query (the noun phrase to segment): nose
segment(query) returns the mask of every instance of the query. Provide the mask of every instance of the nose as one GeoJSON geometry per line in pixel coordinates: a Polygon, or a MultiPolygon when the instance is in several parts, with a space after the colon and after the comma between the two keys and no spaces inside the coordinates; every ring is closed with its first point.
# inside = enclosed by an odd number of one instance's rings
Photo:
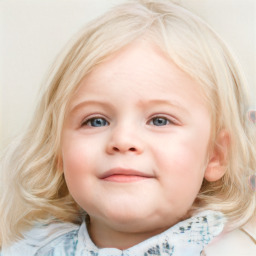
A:
{"type": "Polygon", "coordinates": [[[139,137],[138,133],[135,129],[121,128],[117,128],[112,131],[108,141],[106,150],[108,154],[122,153],[123,154],[130,153],[137,154],[141,154],[144,150],[144,144],[141,137],[139,137]]]}

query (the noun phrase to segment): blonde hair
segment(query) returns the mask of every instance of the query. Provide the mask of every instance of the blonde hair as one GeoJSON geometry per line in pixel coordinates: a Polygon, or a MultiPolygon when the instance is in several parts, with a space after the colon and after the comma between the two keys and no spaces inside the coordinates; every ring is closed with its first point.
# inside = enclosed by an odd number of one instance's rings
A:
{"type": "Polygon", "coordinates": [[[56,62],[49,79],[49,85],[36,111],[30,126],[23,136],[12,144],[2,158],[1,166],[0,193],[0,243],[6,245],[21,237],[25,229],[31,227],[35,221],[49,221],[54,218],[69,222],[80,223],[83,212],[69,194],[63,174],[60,160],[61,134],[65,113],[71,97],[77,89],[80,81],[85,76],[97,65],[105,60],[112,54],[134,41],[142,37],[157,45],[184,71],[197,80],[201,87],[204,97],[211,109],[213,126],[212,133],[213,144],[219,132],[224,129],[228,132],[231,140],[225,176],[217,182],[210,182],[204,181],[198,196],[193,206],[193,212],[209,209],[221,211],[227,216],[229,225],[233,228],[243,225],[252,217],[256,204],[256,199],[247,182],[248,178],[256,168],[256,147],[255,126],[247,120],[248,99],[246,95],[245,82],[236,62],[226,46],[214,32],[201,19],[182,7],[169,1],[149,0],[147,1],[134,1],[120,5],[86,26],[77,36],[63,54],[56,62]]]}

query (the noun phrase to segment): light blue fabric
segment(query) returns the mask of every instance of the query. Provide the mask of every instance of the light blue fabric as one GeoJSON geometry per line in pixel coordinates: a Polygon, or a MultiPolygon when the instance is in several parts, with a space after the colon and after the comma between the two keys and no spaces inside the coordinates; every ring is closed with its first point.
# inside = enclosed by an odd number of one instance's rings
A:
{"type": "MultiPolygon", "coordinates": [[[[56,236],[56,229],[58,234],[61,229],[61,224],[57,224],[60,226],[51,229],[50,234],[44,242],[40,241],[40,246],[33,241],[28,239],[25,244],[16,248],[16,253],[17,253],[19,249],[19,254],[4,254],[1,256],[12,256],[14,255],[27,256],[31,255],[36,256],[154,256],[158,255],[165,256],[199,256],[206,245],[216,236],[220,234],[224,227],[225,219],[222,213],[211,211],[206,211],[179,223],[162,233],[146,240],[126,250],[121,250],[113,248],[98,248],[92,241],[89,236],[85,222],[80,226],[70,225],[69,230],[66,226],[67,231],[56,236]],[[32,247],[31,254],[26,254],[30,251],[24,251],[25,247],[32,247]]],[[[33,235],[31,231],[30,235],[35,236],[37,232],[41,232],[39,228],[33,235]]],[[[51,225],[44,228],[50,228],[51,225]]],[[[15,250],[10,252],[15,253],[15,250]]]]}

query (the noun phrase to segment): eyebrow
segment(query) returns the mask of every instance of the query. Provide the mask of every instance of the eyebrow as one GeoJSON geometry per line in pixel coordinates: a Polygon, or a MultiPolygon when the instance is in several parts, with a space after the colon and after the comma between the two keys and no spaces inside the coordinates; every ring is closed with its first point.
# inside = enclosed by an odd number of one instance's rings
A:
{"type": "Polygon", "coordinates": [[[79,110],[79,109],[88,105],[100,105],[105,108],[109,108],[112,104],[104,101],[98,100],[86,100],[84,101],[83,101],[79,103],[74,105],[69,112],[71,114],[79,110]]]}
{"type": "Polygon", "coordinates": [[[140,101],[139,106],[140,104],[143,108],[145,104],[146,105],[168,105],[172,107],[180,110],[187,114],[189,114],[189,112],[184,106],[183,107],[181,103],[176,100],[172,99],[173,100],[165,99],[154,99],[144,102],[145,101],[140,101]]]}
{"type": "MultiPolygon", "coordinates": [[[[168,105],[181,111],[187,114],[189,114],[189,111],[181,105],[178,101],[174,100],[162,99],[151,99],[153,100],[149,100],[145,101],[141,100],[136,104],[141,108],[145,108],[149,105],[157,106],[155,105],[168,105]]],[[[88,105],[99,105],[103,107],[104,108],[114,108],[114,105],[110,102],[108,102],[104,100],[85,100],[75,105],[74,105],[69,112],[71,114],[79,110],[79,109],[88,105]]]]}

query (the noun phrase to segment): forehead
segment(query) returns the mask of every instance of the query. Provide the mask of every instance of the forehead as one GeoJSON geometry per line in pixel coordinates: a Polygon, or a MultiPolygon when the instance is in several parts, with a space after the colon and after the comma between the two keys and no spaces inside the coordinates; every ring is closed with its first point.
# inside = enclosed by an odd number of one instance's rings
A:
{"type": "Polygon", "coordinates": [[[165,99],[172,99],[177,101],[179,97],[192,98],[199,103],[203,103],[201,95],[200,85],[174,64],[168,56],[155,45],[145,40],[138,40],[120,50],[95,67],[80,83],[78,89],[72,99],[72,106],[87,96],[94,94],[103,96],[113,93],[117,98],[128,92],[124,90],[129,88],[131,93],[141,98],[155,99],[158,97],[165,99]]]}

